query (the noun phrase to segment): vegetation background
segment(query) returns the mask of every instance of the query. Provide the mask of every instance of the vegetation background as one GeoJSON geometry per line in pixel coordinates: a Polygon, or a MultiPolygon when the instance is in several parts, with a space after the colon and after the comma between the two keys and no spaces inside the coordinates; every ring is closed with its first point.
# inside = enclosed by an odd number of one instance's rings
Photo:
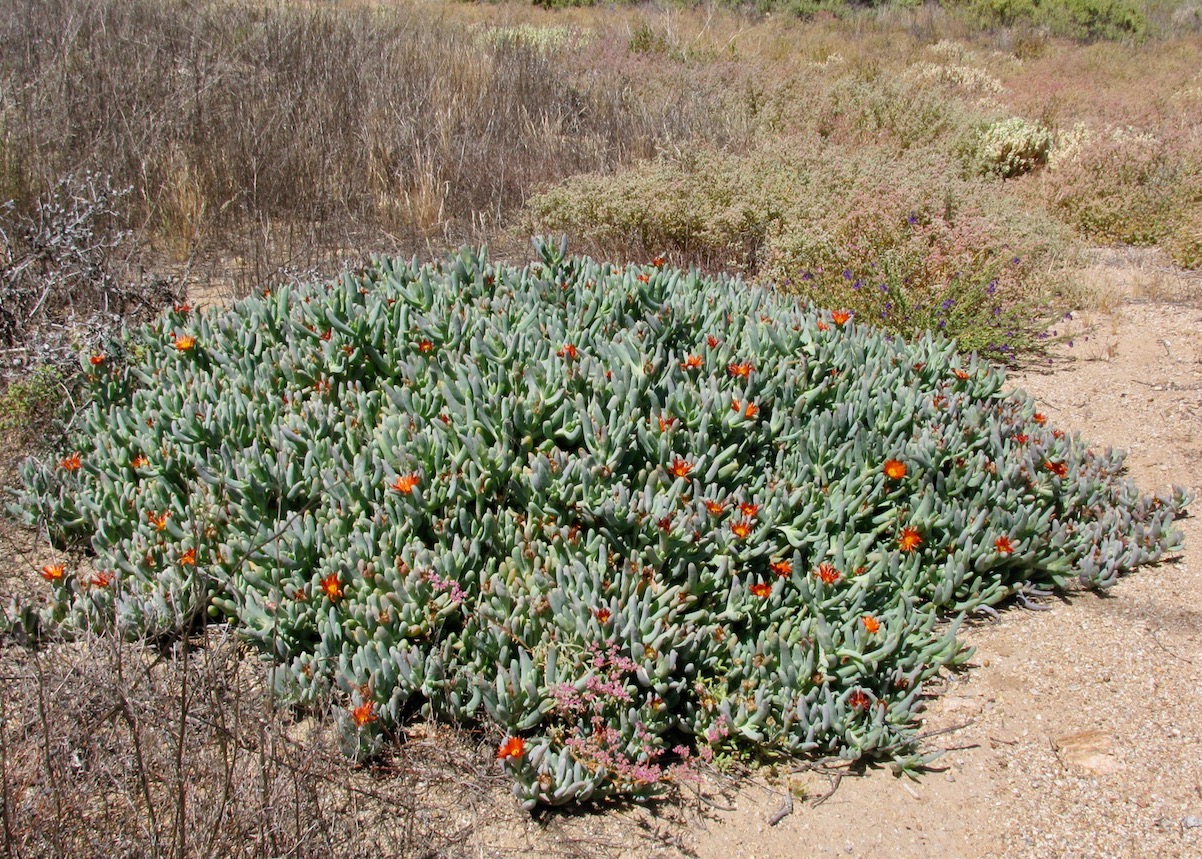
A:
{"type": "MultiPolygon", "coordinates": [[[[1177,268],[1202,267],[1202,4],[1195,0],[976,0],[946,4],[840,2],[674,3],[243,2],[239,0],[10,0],[0,12],[0,422],[6,444],[0,483],[11,482],[17,457],[54,441],[71,411],[79,359],[169,302],[224,302],[280,279],[329,272],[370,252],[433,255],[464,242],[488,242],[498,256],[522,257],[531,232],[568,232],[577,251],[740,273],[906,333],[937,328],[1005,363],[1038,362],[1064,314],[1106,300],[1075,276],[1087,247],[1099,244],[1159,247],[1177,268]]],[[[7,855],[157,855],[357,855],[374,842],[389,855],[455,854],[462,822],[432,806],[403,815],[396,831],[367,824],[414,790],[487,796],[487,738],[471,735],[451,754],[417,740],[376,773],[350,770],[311,717],[279,711],[222,632],[149,650],[103,639],[26,650],[13,634],[0,655],[0,770],[7,855]],[[426,763],[455,754],[451,771],[426,763]]],[[[36,595],[44,545],[6,525],[0,536],[3,594],[36,595]]]]}

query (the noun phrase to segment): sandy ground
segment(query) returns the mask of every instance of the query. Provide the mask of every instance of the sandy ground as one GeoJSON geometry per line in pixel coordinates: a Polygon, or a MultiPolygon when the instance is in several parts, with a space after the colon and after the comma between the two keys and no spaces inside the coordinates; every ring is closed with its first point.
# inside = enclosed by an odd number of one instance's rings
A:
{"type": "MultiPolygon", "coordinates": [[[[919,780],[895,777],[887,768],[860,774],[804,771],[725,782],[712,779],[679,802],[530,818],[518,809],[497,778],[467,795],[430,788],[429,815],[463,836],[431,847],[432,856],[599,856],[731,859],[813,856],[931,857],[1202,857],[1202,507],[1182,523],[1186,549],[1176,558],[1126,577],[1105,595],[1084,591],[1046,600],[1042,611],[1012,608],[970,624],[963,635],[977,649],[967,668],[951,676],[926,713],[929,748],[947,750],[919,780]],[[793,808],[773,826],[768,820],[783,808],[791,786],[793,808]]],[[[1202,497],[1202,281],[1164,278],[1143,261],[1103,256],[1086,275],[1110,295],[1097,308],[1065,322],[1074,342],[1051,367],[1014,374],[1011,385],[1027,389],[1057,426],[1081,430],[1093,444],[1128,449],[1130,475],[1146,491],[1180,483],[1202,497]]]]}

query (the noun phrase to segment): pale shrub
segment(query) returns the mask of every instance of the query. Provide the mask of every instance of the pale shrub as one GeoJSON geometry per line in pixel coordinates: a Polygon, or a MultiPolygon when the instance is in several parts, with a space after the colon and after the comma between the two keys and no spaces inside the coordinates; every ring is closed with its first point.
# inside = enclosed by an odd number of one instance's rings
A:
{"type": "Polygon", "coordinates": [[[1040,124],[1018,117],[1011,117],[986,125],[978,135],[972,155],[976,171],[983,175],[992,175],[1005,179],[1025,174],[1047,164],[1053,140],[1051,132],[1040,124]]]}

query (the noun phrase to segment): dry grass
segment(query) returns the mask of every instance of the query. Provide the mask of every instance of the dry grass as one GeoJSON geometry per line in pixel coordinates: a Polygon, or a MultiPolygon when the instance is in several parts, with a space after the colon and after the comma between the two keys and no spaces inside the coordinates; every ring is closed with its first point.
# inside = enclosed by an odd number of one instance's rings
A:
{"type": "Polygon", "coordinates": [[[0,152],[8,194],[26,207],[60,175],[84,165],[103,166],[118,186],[131,186],[131,213],[166,254],[182,262],[205,250],[244,260],[269,250],[274,261],[288,261],[313,240],[328,247],[388,235],[412,248],[429,239],[444,243],[489,234],[539,184],[581,171],[605,171],[701,136],[724,142],[743,132],[721,104],[694,97],[685,77],[664,78],[655,92],[640,92],[622,66],[582,72],[556,52],[524,39],[489,38],[486,28],[451,19],[437,5],[357,6],[258,5],[234,2],[164,3],[142,0],[17,0],[0,13],[0,152]]]}

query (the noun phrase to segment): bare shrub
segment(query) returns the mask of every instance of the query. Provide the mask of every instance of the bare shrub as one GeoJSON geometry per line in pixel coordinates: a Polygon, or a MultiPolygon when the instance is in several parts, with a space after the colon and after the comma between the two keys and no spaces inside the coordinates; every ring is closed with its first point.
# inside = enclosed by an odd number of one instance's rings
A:
{"type": "Polygon", "coordinates": [[[26,212],[19,211],[14,201],[5,202],[0,219],[0,377],[7,376],[5,369],[51,365],[63,371],[74,364],[83,349],[99,350],[103,343],[117,340],[123,320],[137,322],[169,302],[175,296],[169,282],[136,272],[138,247],[124,223],[122,205],[128,191],[113,187],[109,177],[93,172],[63,177],[26,212]]]}

